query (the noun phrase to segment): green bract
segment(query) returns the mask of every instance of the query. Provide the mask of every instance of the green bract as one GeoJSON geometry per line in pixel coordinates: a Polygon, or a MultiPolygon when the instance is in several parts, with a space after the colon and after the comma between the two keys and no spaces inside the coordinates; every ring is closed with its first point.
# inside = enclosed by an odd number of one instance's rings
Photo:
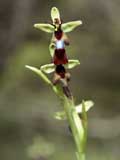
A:
{"type": "Polygon", "coordinates": [[[52,7],[51,12],[51,17],[53,22],[53,24],[55,19],[59,19],[60,21],[60,15],[59,11],[56,7],[52,7]]]}
{"type": "Polygon", "coordinates": [[[41,24],[34,24],[34,27],[41,30],[46,32],[49,33],[53,33],[54,31],[54,26],[50,24],[45,24],[39,23],[41,24]]]}
{"type": "Polygon", "coordinates": [[[62,26],[61,27],[64,33],[70,32],[78,26],[82,24],[82,21],[78,20],[79,21],[73,21],[62,24],[62,26]]]}

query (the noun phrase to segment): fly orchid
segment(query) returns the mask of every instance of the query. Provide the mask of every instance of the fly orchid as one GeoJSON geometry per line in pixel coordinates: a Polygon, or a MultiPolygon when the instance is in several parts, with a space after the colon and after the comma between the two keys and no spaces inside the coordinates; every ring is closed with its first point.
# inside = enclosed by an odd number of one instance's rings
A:
{"type": "Polygon", "coordinates": [[[78,160],[85,160],[85,149],[87,137],[87,114],[86,112],[95,104],[91,101],[83,101],[78,105],[77,106],[74,104],[74,100],[71,92],[69,88],[69,84],[68,83],[70,79],[70,74],[67,70],[75,67],[80,64],[79,60],[75,60],[69,59],[67,57],[65,46],[69,45],[69,41],[67,37],[66,33],[70,32],[76,28],[78,26],[82,24],[82,21],[73,21],[65,23],[62,23],[60,16],[59,10],[55,7],[54,6],[51,10],[51,14],[52,22],[51,24],[43,24],[45,23],[39,24],[35,24],[34,27],[39,29],[48,33],[52,33],[53,34],[49,47],[50,53],[52,57],[52,63],[41,66],[40,69],[30,66],[27,65],[26,67],[34,72],[44,80],[52,89],[55,93],[62,101],[63,106],[64,110],[60,112],[55,113],[54,117],[59,120],[63,120],[67,119],[75,142],[77,151],[76,154],[78,160]],[[50,74],[48,73],[53,73],[53,80],[51,81],[46,75],[46,74],[50,74]]]}
{"type": "Polygon", "coordinates": [[[35,24],[34,27],[41,30],[49,33],[53,33],[53,34],[49,48],[50,52],[51,55],[53,60],[52,60],[55,65],[66,64],[68,63],[68,59],[66,54],[65,45],[69,45],[69,41],[67,35],[65,33],[72,31],[73,29],[82,24],[82,21],[73,21],[65,23],[62,23],[60,16],[59,10],[55,7],[54,6],[51,10],[51,12],[52,24],[45,24],[43,23],[39,24],[35,24]]]}
{"type": "Polygon", "coordinates": [[[53,84],[55,85],[60,83],[63,89],[63,93],[69,98],[72,99],[72,94],[69,88],[68,81],[69,83],[70,77],[71,77],[69,72],[65,70],[67,69],[71,69],[75,67],[81,63],[77,60],[70,60],[69,59],[68,64],[64,65],[54,65],[54,63],[44,65],[40,67],[40,70],[47,74],[54,72],[53,80],[53,84]]]}

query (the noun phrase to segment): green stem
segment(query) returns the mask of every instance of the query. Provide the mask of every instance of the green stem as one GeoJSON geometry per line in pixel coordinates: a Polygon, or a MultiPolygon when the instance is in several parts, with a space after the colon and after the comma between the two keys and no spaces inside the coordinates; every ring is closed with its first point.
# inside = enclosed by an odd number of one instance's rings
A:
{"type": "Polygon", "coordinates": [[[50,85],[57,96],[59,96],[63,103],[64,108],[68,121],[70,128],[71,128],[77,151],[76,154],[78,160],[85,160],[85,151],[87,136],[87,115],[85,109],[85,104],[83,100],[82,105],[82,115],[81,119],[76,111],[75,106],[75,105],[73,100],[67,98],[58,86],[54,86],[52,83],[44,73],[40,70],[34,67],[29,66],[25,66],[40,76],[46,83],[50,85]]]}
{"type": "Polygon", "coordinates": [[[85,130],[83,126],[82,120],[80,119],[78,114],[75,109],[75,106],[73,101],[68,99],[69,98],[64,97],[64,107],[67,117],[69,124],[71,128],[74,140],[76,145],[77,151],[77,159],[80,160],[85,160],[85,146],[86,140],[85,142],[86,137],[85,130]]]}

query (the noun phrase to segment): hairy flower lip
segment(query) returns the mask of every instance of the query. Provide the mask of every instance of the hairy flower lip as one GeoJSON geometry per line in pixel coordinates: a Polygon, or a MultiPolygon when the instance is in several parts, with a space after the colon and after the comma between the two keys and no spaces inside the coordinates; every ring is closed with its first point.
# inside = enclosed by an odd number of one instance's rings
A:
{"type": "Polygon", "coordinates": [[[67,64],[68,62],[68,60],[65,49],[63,48],[61,49],[55,49],[53,59],[53,63],[56,65],[61,65],[59,64],[63,65],[61,64],[67,64]]]}

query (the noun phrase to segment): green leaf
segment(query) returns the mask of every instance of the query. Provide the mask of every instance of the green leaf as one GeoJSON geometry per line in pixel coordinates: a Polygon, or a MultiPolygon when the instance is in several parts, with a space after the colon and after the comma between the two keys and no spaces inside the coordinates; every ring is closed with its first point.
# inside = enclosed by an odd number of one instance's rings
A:
{"type": "Polygon", "coordinates": [[[50,42],[49,49],[51,57],[55,56],[54,55],[55,45],[56,44],[52,42],[51,44],[50,42]]]}
{"type": "Polygon", "coordinates": [[[31,70],[41,77],[46,83],[52,86],[52,83],[43,72],[35,67],[30,66],[26,65],[25,67],[31,70]]]}
{"type": "Polygon", "coordinates": [[[34,24],[34,27],[41,30],[46,32],[49,33],[53,33],[54,31],[54,26],[50,24],[34,24]]]}
{"type": "Polygon", "coordinates": [[[51,12],[51,16],[53,23],[55,18],[56,20],[56,18],[60,20],[60,14],[58,8],[54,7],[52,7],[51,12]]]}
{"type": "MultiPolygon", "coordinates": [[[[92,106],[93,108],[94,102],[89,100],[84,102],[85,106],[85,109],[86,113],[92,106]]],[[[76,109],[77,113],[82,113],[82,103],[78,105],[77,104],[76,109]]]]}
{"type": "Polygon", "coordinates": [[[61,26],[64,33],[70,32],[78,26],[82,24],[82,21],[78,20],[79,21],[73,21],[62,24],[62,26],[61,26]]]}
{"type": "MultiPolygon", "coordinates": [[[[62,112],[57,112],[54,114],[54,118],[60,120],[66,120],[67,118],[65,112],[66,111],[60,111],[62,112]]],[[[85,106],[85,111],[87,112],[94,104],[92,101],[86,101],[84,102],[85,106]]],[[[79,105],[75,107],[75,108],[77,112],[78,113],[82,113],[82,104],[79,105]]]]}
{"type": "Polygon", "coordinates": [[[66,120],[67,117],[66,116],[65,111],[60,111],[62,112],[57,112],[54,114],[54,118],[58,120],[66,120]]]}
{"type": "Polygon", "coordinates": [[[51,64],[47,64],[40,67],[40,70],[44,72],[45,73],[49,74],[55,71],[55,66],[52,62],[51,64]]]}
{"type": "Polygon", "coordinates": [[[79,60],[68,60],[68,62],[65,66],[66,68],[71,69],[77,66],[77,65],[81,65],[80,64],[79,60]]]}

